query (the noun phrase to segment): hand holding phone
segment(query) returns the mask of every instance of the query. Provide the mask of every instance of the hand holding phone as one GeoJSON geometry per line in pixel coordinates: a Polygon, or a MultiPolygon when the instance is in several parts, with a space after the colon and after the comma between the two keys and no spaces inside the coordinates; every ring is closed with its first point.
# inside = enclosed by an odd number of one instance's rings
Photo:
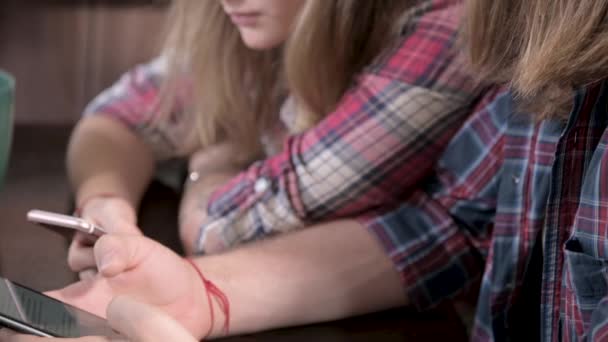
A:
{"type": "Polygon", "coordinates": [[[99,237],[107,233],[103,228],[102,228],[86,220],[72,216],[39,210],[30,210],[27,214],[28,221],[36,223],[55,230],[59,227],[66,228],[85,233],[95,237],[99,237]]]}
{"type": "MultiPolygon", "coordinates": [[[[153,306],[162,310],[163,315],[178,319],[180,324],[187,329],[190,334],[201,339],[213,324],[209,315],[208,298],[199,291],[204,291],[204,285],[200,280],[196,270],[178,254],[159,243],[143,236],[118,234],[113,236],[104,236],[98,242],[95,249],[95,260],[104,260],[109,267],[104,268],[97,278],[76,283],[53,293],[55,298],[101,316],[114,297],[121,295],[133,296],[143,303],[153,303],[153,306]]],[[[111,324],[115,329],[130,337],[129,331],[122,325],[111,324]]],[[[145,332],[143,322],[134,319],[133,324],[141,331],[145,332]]],[[[164,338],[157,341],[189,341],[184,338],[164,338]]],[[[152,321],[154,329],[160,327],[159,321],[152,321]]],[[[124,322],[128,316],[114,317],[124,322]]],[[[112,322],[112,315],[106,311],[108,318],[112,322]]]]}

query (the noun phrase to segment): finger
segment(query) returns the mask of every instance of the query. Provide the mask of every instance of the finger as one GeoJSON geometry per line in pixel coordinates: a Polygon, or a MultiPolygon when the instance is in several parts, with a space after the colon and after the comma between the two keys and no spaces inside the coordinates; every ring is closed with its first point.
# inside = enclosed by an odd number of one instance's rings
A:
{"type": "Polygon", "coordinates": [[[193,336],[188,333],[186,329],[177,322],[169,317],[158,308],[141,303],[125,296],[118,296],[109,304],[107,315],[110,326],[126,337],[129,341],[136,342],[157,342],[171,341],[194,342],[196,341],[193,336]]]}
{"type": "Polygon", "coordinates": [[[91,246],[83,245],[78,241],[74,240],[69,248],[68,255],[68,264],[71,270],[78,272],[88,269],[96,267],[96,263],[95,259],[94,250],[91,246]]]}
{"type": "Polygon", "coordinates": [[[100,238],[94,248],[98,271],[105,277],[112,277],[136,267],[145,260],[156,246],[148,239],[140,236],[114,235],[115,236],[107,235],[100,238]]]}
{"type": "MultiPolygon", "coordinates": [[[[19,334],[9,329],[3,328],[0,327],[0,341],[3,342],[46,342],[50,340],[45,337],[38,337],[29,335],[19,334]]],[[[62,339],[63,342],[77,341],[78,342],[109,342],[108,340],[102,337],[86,337],[88,338],[74,339],[62,339]]]]}
{"type": "Polygon", "coordinates": [[[87,269],[80,272],[79,273],[79,279],[82,280],[93,280],[97,275],[98,274],[97,269],[91,268],[92,269],[87,269]]]}
{"type": "Polygon", "coordinates": [[[10,336],[11,337],[17,334],[13,331],[7,328],[0,327],[0,341],[8,341],[10,336]]]}
{"type": "Polygon", "coordinates": [[[97,239],[96,237],[86,233],[79,231],[74,234],[73,242],[74,241],[78,242],[81,245],[88,246],[92,246],[96,243],[97,239]]]}
{"type": "Polygon", "coordinates": [[[4,333],[0,332],[0,341],[5,342],[44,342],[46,338],[32,336],[28,335],[24,335],[13,333],[4,333]]]}

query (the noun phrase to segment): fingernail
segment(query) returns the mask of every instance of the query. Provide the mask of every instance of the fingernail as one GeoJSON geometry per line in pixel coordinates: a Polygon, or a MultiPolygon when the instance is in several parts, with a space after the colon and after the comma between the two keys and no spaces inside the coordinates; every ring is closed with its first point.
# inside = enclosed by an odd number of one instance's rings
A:
{"type": "Polygon", "coordinates": [[[80,279],[83,280],[90,280],[94,279],[97,273],[96,270],[90,269],[82,271],[79,274],[80,279]]]}
{"type": "Polygon", "coordinates": [[[105,270],[113,263],[115,254],[114,251],[111,251],[107,252],[100,258],[98,268],[101,273],[105,270]]]}

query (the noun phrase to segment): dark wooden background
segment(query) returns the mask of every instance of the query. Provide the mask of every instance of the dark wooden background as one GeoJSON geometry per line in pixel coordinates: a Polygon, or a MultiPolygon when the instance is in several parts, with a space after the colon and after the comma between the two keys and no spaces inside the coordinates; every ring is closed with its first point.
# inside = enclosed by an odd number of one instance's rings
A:
{"type": "Polygon", "coordinates": [[[156,54],[160,45],[166,8],[166,1],[158,0],[0,0],[0,69],[5,69],[14,74],[17,80],[16,119],[18,124],[71,124],[76,121],[87,102],[124,72],[137,63],[144,62],[156,54]]]}

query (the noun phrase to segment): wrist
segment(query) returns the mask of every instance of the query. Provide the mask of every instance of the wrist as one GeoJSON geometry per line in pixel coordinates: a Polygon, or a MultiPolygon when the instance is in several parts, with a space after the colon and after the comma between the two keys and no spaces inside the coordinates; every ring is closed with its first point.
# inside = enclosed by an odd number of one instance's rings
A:
{"type": "Polygon", "coordinates": [[[195,280],[203,290],[203,295],[200,305],[195,305],[195,307],[203,308],[207,307],[207,312],[202,311],[194,317],[199,317],[194,324],[197,328],[201,326],[199,322],[207,320],[209,324],[206,331],[191,331],[197,337],[205,340],[212,336],[225,336],[229,334],[230,330],[230,301],[224,292],[213,282],[206,277],[201,269],[192,258],[184,258],[186,262],[193,271],[195,280]]]}
{"type": "Polygon", "coordinates": [[[74,217],[75,216],[81,217],[86,207],[97,200],[103,199],[120,198],[118,194],[110,192],[100,192],[98,193],[91,194],[84,196],[80,196],[76,201],[76,205],[74,213],[74,217]]]}
{"type": "Polygon", "coordinates": [[[113,195],[107,197],[119,198],[124,200],[133,208],[137,208],[139,201],[143,195],[147,184],[141,188],[129,181],[125,177],[121,177],[113,173],[108,172],[94,175],[74,185],[76,190],[76,202],[77,206],[81,206],[86,199],[98,197],[99,194],[106,194],[113,195]]]}
{"type": "Polygon", "coordinates": [[[137,211],[128,200],[119,195],[111,193],[98,193],[82,199],[73,214],[78,217],[82,217],[93,220],[97,224],[110,226],[127,224],[135,226],[137,223],[137,211]]]}

